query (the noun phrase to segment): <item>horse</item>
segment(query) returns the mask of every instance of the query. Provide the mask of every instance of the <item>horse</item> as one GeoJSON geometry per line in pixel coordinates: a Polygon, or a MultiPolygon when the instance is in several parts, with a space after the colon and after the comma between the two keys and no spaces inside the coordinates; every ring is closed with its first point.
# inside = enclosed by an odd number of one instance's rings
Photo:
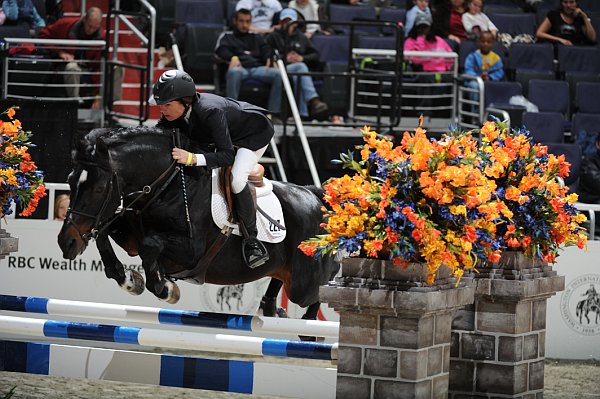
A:
{"type": "MultiPolygon", "coordinates": [[[[211,221],[211,187],[212,171],[204,167],[182,167],[172,162],[171,151],[174,145],[193,151],[198,150],[188,138],[173,131],[144,127],[104,128],[91,130],[77,145],[72,154],[73,170],[68,177],[71,193],[70,209],[58,235],[58,243],[65,259],[74,259],[85,250],[90,240],[95,239],[108,277],[132,294],[139,295],[144,289],[144,280],[140,273],[124,268],[111,247],[109,236],[131,256],[140,255],[146,279],[145,287],[158,298],[176,304],[180,294],[175,280],[183,280],[196,284],[238,285],[269,276],[272,281],[261,303],[272,301],[282,285],[290,301],[308,309],[303,318],[315,319],[320,305],[318,297],[319,287],[332,279],[339,269],[339,262],[330,256],[315,258],[305,256],[297,247],[304,240],[322,233],[322,188],[273,181],[273,192],[280,201],[287,230],[285,239],[279,243],[264,243],[270,255],[268,262],[254,269],[248,268],[242,258],[241,237],[224,232],[211,221]]],[[[267,306],[273,314],[272,303],[267,306]]]]}
{"type": "Polygon", "coordinates": [[[221,310],[222,312],[225,304],[229,308],[226,310],[231,311],[233,306],[230,303],[230,299],[234,298],[238,311],[243,304],[242,300],[243,296],[244,285],[242,284],[231,286],[226,286],[219,288],[216,295],[217,303],[220,304],[221,310]]]}
{"type": "Polygon", "coordinates": [[[585,317],[589,325],[591,323],[590,319],[588,315],[591,311],[596,313],[595,320],[595,324],[598,324],[600,319],[600,298],[596,296],[595,297],[587,298],[582,300],[577,303],[576,310],[576,316],[578,316],[580,324],[582,324],[582,318],[585,317]]]}

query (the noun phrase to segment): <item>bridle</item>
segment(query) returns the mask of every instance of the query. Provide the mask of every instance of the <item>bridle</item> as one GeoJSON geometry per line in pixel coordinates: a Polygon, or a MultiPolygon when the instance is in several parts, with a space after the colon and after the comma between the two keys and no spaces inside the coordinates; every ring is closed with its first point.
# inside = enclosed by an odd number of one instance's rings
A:
{"type": "Polygon", "coordinates": [[[167,169],[150,184],[144,186],[141,190],[132,192],[124,196],[122,190],[119,184],[117,173],[111,168],[110,155],[108,165],[89,161],[78,161],[79,164],[86,166],[98,167],[109,172],[111,176],[109,181],[103,194],[104,198],[102,205],[96,215],[69,208],[65,219],[66,223],[74,228],[77,232],[82,240],[87,244],[90,239],[95,239],[102,233],[116,220],[120,217],[127,211],[133,211],[140,215],[167,187],[180,170],[175,161],[171,162],[167,169]],[[114,186],[116,187],[117,195],[120,200],[121,206],[111,215],[105,220],[101,219],[110,201],[114,186]],[[72,219],[72,215],[82,216],[94,220],[89,232],[82,233],[72,219]],[[131,207],[142,198],[153,193],[141,209],[136,209],[131,207]],[[126,206],[122,206],[130,197],[131,199],[126,206]]]}

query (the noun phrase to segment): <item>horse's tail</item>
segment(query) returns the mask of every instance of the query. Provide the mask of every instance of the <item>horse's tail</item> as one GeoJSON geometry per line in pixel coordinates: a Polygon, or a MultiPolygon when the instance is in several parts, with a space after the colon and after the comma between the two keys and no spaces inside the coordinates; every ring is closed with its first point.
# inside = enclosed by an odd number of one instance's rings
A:
{"type": "Polygon", "coordinates": [[[579,316],[581,312],[582,313],[583,313],[583,309],[584,305],[587,300],[588,299],[580,301],[579,301],[576,307],[576,316],[579,316]]]}
{"type": "Polygon", "coordinates": [[[326,204],[323,198],[325,193],[325,191],[320,187],[318,187],[313,185],[304,186],[307,188],[307,189],[320,199],[324,206],[326,204]]]}

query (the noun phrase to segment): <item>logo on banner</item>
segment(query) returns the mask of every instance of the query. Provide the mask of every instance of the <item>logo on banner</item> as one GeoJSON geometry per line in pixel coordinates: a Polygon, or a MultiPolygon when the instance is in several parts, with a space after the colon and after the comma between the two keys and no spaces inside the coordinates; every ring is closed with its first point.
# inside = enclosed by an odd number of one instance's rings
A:
{"type": "Polygon", "coordinates": [[[564,321],[571,329],[583,335],[596,335],[600,334],[600,275],[590,274],[586,274],[578,277],[567,285],[561,297],[561,314],[564,321]]]}
{"type": "Polygon", "coordinates": [[[219,285],[205,284],[202,290],[202,298],[207,311],[222,313],[229,313],[254,315],[257,311],[262,297],[267,287],[268,279],[264,279],[256,282],[234,285],[223,286],[219,285]]]}

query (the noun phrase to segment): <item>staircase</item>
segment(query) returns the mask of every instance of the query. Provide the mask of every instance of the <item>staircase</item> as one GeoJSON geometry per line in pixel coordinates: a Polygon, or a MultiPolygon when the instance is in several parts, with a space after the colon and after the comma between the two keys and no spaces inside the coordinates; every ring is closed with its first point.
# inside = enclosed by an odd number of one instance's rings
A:
{"type": "MultiPolygon", "coordinates": [[[[145,103],[148,99],[142,98],[141,81],[141,71],[130,68],[124,68],[121,94],[115,97],[112,108],[115,112],[130,116],[135,120],[140,115],[140,104],[145,103]]],[[[119,32],[117,56],[117,61],[143,66],[147,64],[148,51],[143,42],[122,21],[119,25],[119,32]]],[[[63,0],[63,10],[66,16],[78,16],[81,12],[81,2],[76,0],[63,0]]],[[[174,67],[164,68],[158,68],[159,55],[158,50],[153,49],[153,71],[152,82],[156,81],[163,72],[174,67]]],[[[109,0],[86,0],[85,8],[94,6],[101,8],[106,19],[109,9],[109,0]]],[[[159,108],[155,106],[150,106],[148,119],[152,121],[144,123],[153,124],[152,120],[157,120],[160,116],[159,108]]],[[[197,86],[197,91],[202,92],[213,90],[213,86],[197,86]]],[[[114,18],[111,22],[110,38],[114,33],[114,18]]],[[[108,58],[112,59],[112,46],[108,58]]],[[[132,17],[126,17],[132,22],[132,17]]]]}

